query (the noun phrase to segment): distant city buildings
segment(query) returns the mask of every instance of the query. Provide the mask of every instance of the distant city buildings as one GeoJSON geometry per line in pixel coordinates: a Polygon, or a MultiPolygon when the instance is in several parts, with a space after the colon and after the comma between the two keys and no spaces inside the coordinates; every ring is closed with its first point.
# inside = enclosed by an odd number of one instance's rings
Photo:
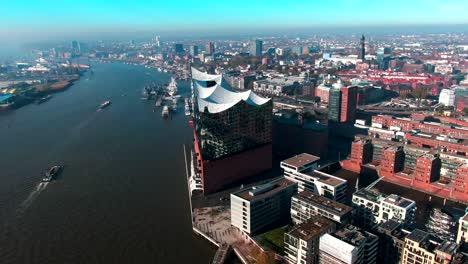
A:
{"type": "Polygon", "coordinates": [[[178,54],[180,54],[184,53],[184,49],[183,44],[177,43],[175,44],[174,45],[174,52],[178,54]]]}
{"type": "Polygon", "coordinates": [[[190,48],[190,54],[193,58],[194,57],[198,56],[199,52],[198,46],[196,45],[191,45],[190,48]]]}
{"type": "Polygon", "coordinates": [[[289,213],[291,206],[291,197],[297,193],[297,184],[284,178],[280,178],[259,186],[250,187],[231,193],[231,223],[232,225],[249,234],[257,234],[259,231],[264,230],[276,222],[284,220],[289,218],[289,213]]]}
{"type": "Polygon", "coordinates": [[[257,39],[250,42],[250,55],[258,57],[262,56],[263,46],[263,41],[257,39]]]}

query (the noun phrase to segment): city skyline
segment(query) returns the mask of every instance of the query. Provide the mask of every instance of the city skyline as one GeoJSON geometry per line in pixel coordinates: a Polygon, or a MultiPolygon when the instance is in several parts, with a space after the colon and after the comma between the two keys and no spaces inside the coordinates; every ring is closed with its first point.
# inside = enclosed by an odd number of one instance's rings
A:
{"type": "Polygon", "coordinates": [[[0,4],[2,12],[0,18],[0,36],[16,40],[39,38],[77,37],[103,34],[114,35],[119,33],[128,34],[136,34],[150,31],[167,32],[201,32],[208,33],[217,32],[224,33],[273,29],[277,30],[324,27],[348,27],[420,25],[459,25],[468,24],[468,19],[465,15],[468,10],[468,4],[464,1],[456,0],[442,1],[438,0],[394,1],[387,0],[378,2],[341,0],[311,2],[291,1],[286,4],[276,1],[260,1],[250,2],[243,0],[237,1],[235,5],[224,2],[208,1],[201,3],[194,3],[193,1],[159,2],[140,1],[136,3],[126,0],[112,1],[96,1],[84,0],[75,5],[54,0],[32,1],[27,0],[22,2],[13,1],[0,4]]]}

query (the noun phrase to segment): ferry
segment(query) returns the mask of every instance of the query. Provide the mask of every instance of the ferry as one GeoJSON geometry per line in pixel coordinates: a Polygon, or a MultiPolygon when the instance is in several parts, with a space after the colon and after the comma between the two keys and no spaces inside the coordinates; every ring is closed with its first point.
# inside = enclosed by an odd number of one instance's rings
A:
{"type": "Polygon", "coordinates": [[[44,178],[43,176],[42,182],[50,182],[61,172],[62,168],[63,167],[58,165],[50,168],[44,173],[44,178]]]}
{"type": "Polygon", "coordinates": [[[168,106],[164,106],[162,112],[162,117],[164,118],[168,118],[169,116],[169,108],[168,106]]]}
{"type": "Polygon", "coordinates": [[[107,100],[109,101],[106,101],[99,106],[99,109],[103,109],[111,105],[111,101],[107,100]]]}

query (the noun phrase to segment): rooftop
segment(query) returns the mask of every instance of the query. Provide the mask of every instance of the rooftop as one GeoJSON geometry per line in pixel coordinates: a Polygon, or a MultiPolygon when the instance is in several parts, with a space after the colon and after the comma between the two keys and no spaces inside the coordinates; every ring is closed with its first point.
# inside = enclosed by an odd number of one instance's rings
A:
{"type": "Polygon", "coordinates": [[[448,241],[443,241],[437,248],[438,252],[439,251],[453,255],[458,248],[459,246],[457,243],[448,241]]]}
{"type": "Polygon", "coordinates": [[[354,246],[358,246],[365,242],[366,238],[370,236],[376,237],[375,236],[375,235],[370,234],[359,228],[352,225],[346,225],[346,226],[339,230],[334,233],[333,234],[334,237],[338,238],[343,241],[354,246]]]}
{"type": "Polygon", "coordinates": [[[383,195],[379,192],[377,190],[371,189],[370,190],[363,188],[354,193],[353,196],[355,196],[368,200],[378,203],[383,197],[383,195]]]}
{"type": "Polygon", "coordinates": [[[384,199],[384,202],[398,206],[402,208],[407,208],[410,206],[415,205],[415,201],[408,199],[404,197],[399,196],[395,194],[392,194],[390,195],[384,199]]]}
{"type": "Polygon", "coordinates": [[[232,193],[234,195],[249,201],[253,201],[262,199],[273,195],[292,186],[298,184],[288,180],[284,178],[279,178],[265,184],[259,186],[255,186],[245,189],[232,193]]]}
{"type": "Polygon", "coordinates": [[[341,216],[345,215],[352,211],[352,208],[348,206],[338,202],[332,200],[320,195],[312,193],[313,192],[307,191],[303,191],[294,196],[294,198],[300,199],[304,201],[312,203],[325,210],[335,212],[333,213],[338,214],[341,216]]]}
{"type": "Polygon", "coordinates": [[[320,157],[315,156],[307,153],[304,153],[297,155],[287,159],[281,162],[290,166],[298,168],[305,166],[318,161],[319,159],[320,161],[320,157]]]}
{"type": "Polygon", "coordinates": [[[305,172],[304,174],[314,177],[319,181],[323,183],[327,184],[334,187],[338,186],[342,184],[346,184],[347,181],[343,179],[330,175],[320,171],[314,170],[316,171],[305,172]]]}
{"type": "Polygon", "coordinates": [[[324,233],[331,227],[335,224],[332,221],[320,216],[314,216],[307,221],[294,227],[288,234],[294,237],[307,241],[324,233]]]}

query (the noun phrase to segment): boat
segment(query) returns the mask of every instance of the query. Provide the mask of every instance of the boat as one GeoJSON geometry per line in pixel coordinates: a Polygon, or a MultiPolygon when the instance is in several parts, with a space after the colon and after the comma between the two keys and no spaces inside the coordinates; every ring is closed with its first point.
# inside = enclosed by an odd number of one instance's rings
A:
{"type": "Polygon", "coordinates": [[[160,97],[158,97],[155,103],[155,107],[156,106],[158,107],[162,105],[162,98],[160,97]]]}
{"type": "Polygon", "coordinates": [[[164,106],[162,112],[162,117],[167,118],[169,117],[169,108],[168,106],[164,106]]]}
{"type": "Polygon", "coordinates": [[[44,178],[43,176],[42,182],[49,182],[53,181],[56,176],[61,172],[62,168],[62,166],[57,165],[50,168],[44,173],[44,178]]]}
{"type": "Polygon", "coordinates": [[[171,81],[167,87],[167,90],[170,96],[172,96],[176,95],[178,90],[177,89],[177,82],[175,78],[173,77],[172,76],[171,81]]]}
{"type": "Polygon", "coordinates": [[[41,104],[51,99],[52,97],[52,95],[47,95],[47,96],[40,98],[37,102],[37,104],[41,104]]]}
{"type": "Polygon", "coordinates": [[[99,106],[99,109],[103,109],[111,105],[111,101],[108,100],[106,101],[99,106]]]}
{"type": "Polygon", "coordinates": [[[187,98],[185,98],[185,114],[186,116],[190,116],[191,112],[190,113],[189,99],[187,98]]]}

